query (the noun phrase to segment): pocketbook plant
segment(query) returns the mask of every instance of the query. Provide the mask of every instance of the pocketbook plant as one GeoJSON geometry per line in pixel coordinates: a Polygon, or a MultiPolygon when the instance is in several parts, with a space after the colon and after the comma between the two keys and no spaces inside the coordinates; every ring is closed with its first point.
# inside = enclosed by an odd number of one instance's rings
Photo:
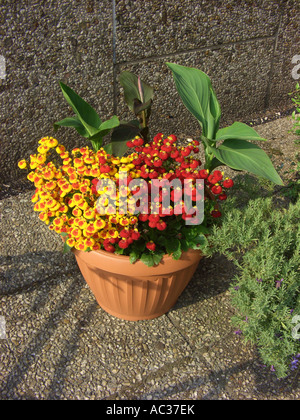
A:
{"type": "Polygon", "coordinates": [[[45,137],[40,140],[36,154],[30,156],[30,162],[23,160],[18,163],[20,168],[30,168],[28,179],[37,187],[32,198],[35,211],[39,212],[39,218],[53,230],[64,237],[67,247],[87,251],[103,249],[108,252],[130,255],[132,262],[141,257],[146,252],[155,255],[154,260],[150,259],[149,264],[156,262],[168,251],[174,253],[175,258],[179,258],[182,250],[192,247],[196,249],[202,247],[205,242],[206,227],[213,219],[222,216],[216,200],[225,200],[227,196],[226,192],[233,184],[232,180],[224,177],[220,171],[216,170],[211,173],[205,169],[201,169],[201,161],[194,156],[199,152],[199,142],[194,140],[184,147],[177,144],[176,135],[165,136],[160,132],[154,138],[152,142],[145,144],[143,139],[137,136],[126,144],[133,151],[125,157],[118,157],[108,154],[102,147],[96,152],[88,147],[76,148],[69,152],[53,137],[45,137]],[[200,200],[204,200],[204,224],[199,225],[195,206],[200,200]],[[151,186],[155,180],[159,180],[161,188],[155,198],[151,192],[151,186]],[[163,188],[172,185],[174,179],[178,188],[163,188]],[[163,207],[165,193],[169,207],[163,207]],[[137,180],[143,180],[141,186],[135,187],[137,180]],[[193,221],[192,227],[187,226],[189,220],[193,221]],[[186,205],[186,201],[190,201],[191,207],[186,205]],[[60,157],[60,164],[52,163],[57,161],[60,157]]]}
{"type": "Polygon", "coordinates": [[[245,124],[237,122],[228,127],[219,129],[221,109],[208,76],[198,69],[166,63],[172,72],[177,90],[186,108],[198,121],[202,130],[199,139],[178,142],[176,135],[159,133],[150,139],[148,125],[153,97],[153,88],[130,72],[123,72],[120,77],[126,103],[137,119],[128,122],[120,121],[116,115],[103,122],[95,110],[68,86],[60,82],[63,95],[76,115],[54,123],[55,130],[61,127],[73,127],[82,136],[91,141],[92,149],[87,146],[68,151],[54,137],[44,137],[39,142],[37,153],[30,156],[29,162],[23,160],[18,163],[21,169],[29,168],[28,178],[36,187],[32,200],[41,220],[63,237],[66,251],[72,248],[84,251],[100,250],[129,256],[132,263],[139,259],[149,266],[158,264],[166,253],[179,260],[183,251],[190,249],[204,250],[208,243],[209,228],[221,215],[220,202],[227,199],[227,190],[233,186],[233,181],[216,167],[227,166],[235,170],[245,170],[281,185],[282,181],[265,152],[248,140],[265,141],[253,129],[245,124]],[[200,145],[205,153],[203,165],[198,156],[200,145]],[[110,134],[110,141],[103,146],[103,138],[110,134]]]}

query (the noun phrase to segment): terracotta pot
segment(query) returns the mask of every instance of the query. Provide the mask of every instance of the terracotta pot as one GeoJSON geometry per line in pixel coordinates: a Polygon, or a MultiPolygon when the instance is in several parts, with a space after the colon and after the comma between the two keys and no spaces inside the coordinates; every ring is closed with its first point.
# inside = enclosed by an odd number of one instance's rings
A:
{"type": "Polygon", "coordinates": [[[100,306],[108,313],[121,319],[133,321],[151,319],[161,316],[172,308],[192,277],[202,256],[200,251],[193,250],[183,253],[181,259],[176,261],[167,254],[158,266],[148,267],[140,261],[130,264],[129,257],[112,254],[104,251],[96,251],[86,252],[74,250],[75,257],[82,274],[100,306]]]}

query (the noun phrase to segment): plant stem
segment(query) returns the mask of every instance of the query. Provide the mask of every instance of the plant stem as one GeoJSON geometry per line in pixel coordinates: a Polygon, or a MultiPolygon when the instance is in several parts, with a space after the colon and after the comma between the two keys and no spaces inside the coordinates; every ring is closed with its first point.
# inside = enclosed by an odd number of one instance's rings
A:
{"type": "Polygon", "coordinates": [[[206,185],[205,187],[205,191],[206,193],[209,197],[214,203],[216,211],[217,210],[219,210],[219,206],[215,196],[214,195],[209,189],[206,185]]]}

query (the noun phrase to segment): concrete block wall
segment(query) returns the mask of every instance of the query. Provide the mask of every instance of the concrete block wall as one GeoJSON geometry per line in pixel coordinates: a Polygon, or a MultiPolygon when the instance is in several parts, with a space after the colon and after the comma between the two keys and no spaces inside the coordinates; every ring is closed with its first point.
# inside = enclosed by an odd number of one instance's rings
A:
{"type": "MultiPolygon", "coordinates": [[[[17,161],[35,151],[37,142],[44,135],[54,135],[52,123],[72,114],[62,95],[58,83],[61,79],[96,108],[103,120],[115,114],[124,119],[132,118],[124,103],[122,90],[118,80],[119,74],[125,70],[133,71],[155,88],[155,96],[150,124],[152,134],[159,132],[181,134],[194,137],[200,134],[199,126],[187,112],[178,97],[170,72],[164,64],[168,61],[198,68],[206,72],[211,78],[222,108],[223,123],[238,120],[248,120],[261,111],[273,110],[279,111],[291,105],[288,93],[294,88],[295,82],[291,75],[293,55],[299,54],[299,32],[300,2],[296,0],[159,0],[2,0],[0,6],[0,55],[4,57],[7,73],[0,81],[0,181],[5,184],[25,177],[24,173],[16,167],[17,161]]],[[[74,130],[61,128],[55,135],[59,140],[70,147],[86,143],[74,130]]]]}

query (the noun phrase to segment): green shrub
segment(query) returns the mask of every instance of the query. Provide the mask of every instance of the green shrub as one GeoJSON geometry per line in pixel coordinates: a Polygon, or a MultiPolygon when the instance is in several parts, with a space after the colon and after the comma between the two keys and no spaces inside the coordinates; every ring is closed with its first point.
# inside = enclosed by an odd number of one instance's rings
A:
{"type": "Polygon", "coordinates": [[[287,375],[290,368],[296,368],[300,362],[300,340],[293,337],[292,330],[295,326],[295,316],[300,316],[300,275],[299,270],[300,254],[299,225],[300,201],[290,205],[287,209],[276,209],[271,197],[251,200],[243,210],[238,210],[232,207],[231,211],[226,210],[227,216],[219,228],[215,227],[210,241],[212,246],[210,253],[219,252],[234,260],[240,272],[234,279],[230,289],[232,305],[237,309],[232,321],[246,340],[257,345],[264,364],[276,372],[278,377],[283,377],[287,375]]]}
{"type": "Polygon", "coordinates": [[[300,144],[300,86],[298,82],[297,82],[295,91],[288,94],[293,96],[292,97],[291,99],[294,104],[296,109],[293,111],[292,116],[293,120],[295,121],[292,132],[298,136],[298,139],[294,140],[296,144],[300,144]]]}

